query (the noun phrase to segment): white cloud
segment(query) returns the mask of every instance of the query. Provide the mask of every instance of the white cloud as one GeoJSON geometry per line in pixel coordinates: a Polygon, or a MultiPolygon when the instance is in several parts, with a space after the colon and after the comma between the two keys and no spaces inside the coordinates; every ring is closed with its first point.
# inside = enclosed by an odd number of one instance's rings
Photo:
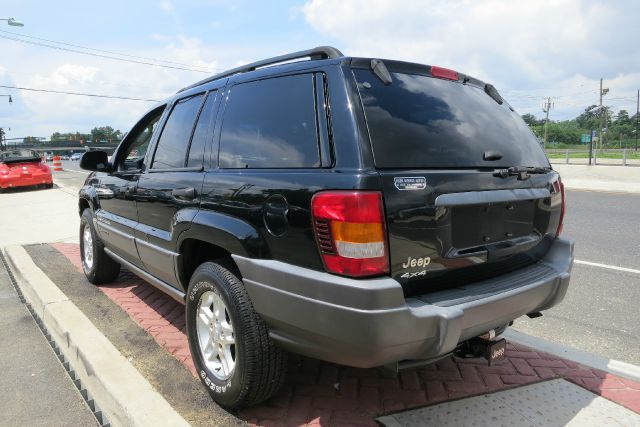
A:
{"type": "Polygon", "coordinates": [[[166,13],[170,15],[174,13],[174,8],[172,2],[169,0],[162,0],[160,3],[160,8],[166,13]]]}
{"type": "MultiPolygon", "coordinates": [[[[10,67],[0,67],[0,84],[58,91],[113,95],[162,100],[183,87],[212,74],[185,71],[75,55],[59,55],[54,51],[38,50],[37,56],[28,48],[7,43],[0,43],[0,50],[11,56],[10,67]]],[[[0,110],[0,123],[11,123],[13,137],[32,135],[47,137],[54,131],[74,131],[87,132],[95,126],[109,125],[126,132],[153,103],[23,91],[12,91],[14,102],[11,108],[0,110]]],[[[165,37],[158,48],[138,52],[133,50],[112,48],[134,55],[167,59],[189,65],[213,69],[218,67],[214,52],[199,39],[186,37],[165,37]]]]}
{"type": "MultiPolygon", "coordinates": [[[[512,91],[525,90],[517,100],[524,101],[523,94],[540,98],[580,91],[573,87],[563,91],[562,86],[578,81],[585,85],[582,91],[593,88],[597,100],[598,77],[620,80],[619,89],[626,91],[639,84],[636,73],[640,68],[640,50],[637,40],[637,13],[630,13],[638,8],[633,1],[606,2],[602,1],[559,0],[535,2],[491,0],[433,1],[410,0],[401,2],[389,0],[366,1],[312,0],[303,6],[304,17],[320,35],[336,40],[348,55],[390,58],[449,67],[491,82],[500,88],[512,91]]],[[[578,102],[581,98],[571,97],[570,102],[578,102]]]]}

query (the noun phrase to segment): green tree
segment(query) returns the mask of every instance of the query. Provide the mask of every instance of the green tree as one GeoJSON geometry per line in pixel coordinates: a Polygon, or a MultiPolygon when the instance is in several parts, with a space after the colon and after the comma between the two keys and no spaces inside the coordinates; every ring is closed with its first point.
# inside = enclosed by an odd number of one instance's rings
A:
{"type": "Polygon", "coordinates": [[[542,121],[537,119],[534,114],[527,113],[523,115],[522,116],[522,117],[526,124],[530,126],[531,127],[542,124],[542,121]]]}
{"type": "Polygon", "coordinates": [[[626,110],[622,109],[623,110],[620,110],[616,116],[615,120],[615,124],[620,125],[625,125],[630,123],[630,119],[629,114],[626,110]]]}
{"type": "Polygon", "coordinates": [[[104,126],[100,127],[94,127],[91,131],[91,139],[95,140],[104,141],[116,141],[122,139],[122,132],[119,130],[115,130],[110,126],[104,126]]]}
{"type": "Polygon", "coordinates": [[[566,120],[568,121],[556,122],[549,122],[548,135],[549,140],[553,143],[570,144],[579,144],[582,131],[575,120],[566,120]]]}

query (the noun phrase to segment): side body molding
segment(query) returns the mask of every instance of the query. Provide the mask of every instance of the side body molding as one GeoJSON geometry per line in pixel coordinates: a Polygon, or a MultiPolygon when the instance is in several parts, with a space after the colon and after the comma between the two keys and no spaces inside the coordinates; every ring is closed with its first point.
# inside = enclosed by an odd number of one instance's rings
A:
{"type": "Polygon", "coordinates": [[[236,218],[221,213],[203,210],[200,210],[195,216],[189,229],[180,234],[178,241],[178,251],[182,246],[183,242],[188,239],[194,239],[207,242],[222,248],[232,254],[250,258],[269,258],[269,253],[268,248],[263,238],[260,234],[251,224],[236,218]]]}

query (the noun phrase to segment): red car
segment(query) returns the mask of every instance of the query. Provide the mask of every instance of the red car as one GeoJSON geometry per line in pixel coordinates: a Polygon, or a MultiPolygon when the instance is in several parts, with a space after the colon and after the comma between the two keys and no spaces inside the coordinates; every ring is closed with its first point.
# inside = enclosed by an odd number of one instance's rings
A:
{"type": "Polygon", "coordinates": [[[15,149],[0,153],[0,192],[10,188],[32,186],[43,186],[50,189],[53,185],[52,176],[50,169],[42,160],[39,154],[33,150],[19,149],[15,149]]]}

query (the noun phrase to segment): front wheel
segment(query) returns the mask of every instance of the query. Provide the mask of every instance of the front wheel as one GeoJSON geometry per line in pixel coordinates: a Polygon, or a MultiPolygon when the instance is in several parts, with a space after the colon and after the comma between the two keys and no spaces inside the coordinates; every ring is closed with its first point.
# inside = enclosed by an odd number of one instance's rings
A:
{"type": "Polygon", "coordinates": [[[104,249],[104,246],[97,234],[93,222],[93,216],[91,210],[87,208],[82,213],[80,225],[80,251],[82,267],[86,277],[93,284],[97,285],[114,281],[117,277],[120,271],[121,265],[108,256],[104,249]]]}
{"type": "Polygon", "coordinates": [[[269,338],[266,325],[253,308],[252,304],[241,280],[228,269],[214,262],[206,262],[198,267],[191,278],[186,300],[186,318],[187,332],[191,353],[198,375],[215,401],[226,408],[239,409],[264,401],[277,392],[282,385],[286,371],[286,354],[269,338]]]}

